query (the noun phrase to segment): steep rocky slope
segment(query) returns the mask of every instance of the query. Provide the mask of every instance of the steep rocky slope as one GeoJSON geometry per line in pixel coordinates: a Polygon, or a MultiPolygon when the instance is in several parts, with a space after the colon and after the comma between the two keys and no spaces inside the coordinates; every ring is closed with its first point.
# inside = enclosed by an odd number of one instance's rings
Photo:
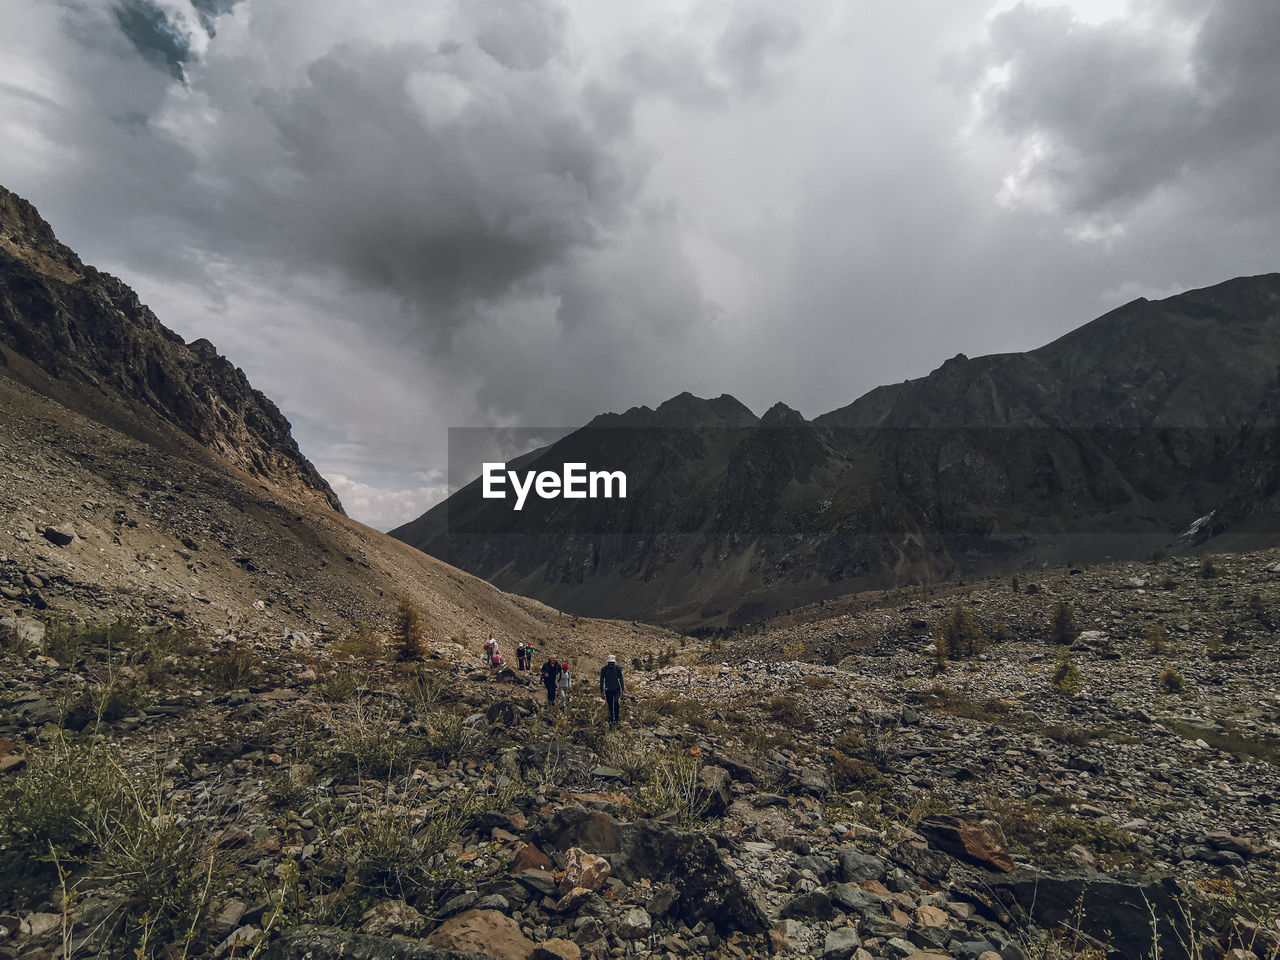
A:
{"type": "Polygon", "coordinates": [[[168,617],[225,636],[342,635],[358,620],[386,626],[402,594],[420,607],[429,640],[479,643],[481,635],[567,639],[565,651],[611,643],[651,645],[654,632],[624,624],[590,624],[499,590],[345,517],[331,490],[299,450],[280,411],[204,340],[185,346],[123,283],[82,264],[28,203],[0,188],[0,440],[0,586],[6,607],[41,617],[168,617]]]}
{"type": "Polygon", "coordinates": [[[503,586],[583,613],[655,617],[683,625],[746,622],[767,612],[860,588],[1051,563],[1143,556],[1154,550],[1272,544],[1279,530],[1276,418],[1280,395],[1280,274],[1238,279],[1157,302],[1137,300],[1036,351],[971,359],[954,357],[925,378],[879,388],[847,407],[808,421],[780,403],[758,419],[729,396],[707,402],[685,394],[659,407],[606,416],[524,461],[524,466],[558,470],[566,460],[628,472],[628,501],[534,501],[518,514],[502,501],[483,500],[476,483],[392,534],[503,586]]]}
{"type": "Polygon", "coordinates": [[[322,503],[341,512],[339,500],[294,443],[289,424],[272,401],[250,386],[242,371],[220,356],[208,339],[188,344],[161,323],[124,283],[85,264],[59,241],[31,204],[0,186],[0,371],[86,416],[165,450],[175,447],[174,429],[196,441],[221,461],[302,500],[322,503]]]}

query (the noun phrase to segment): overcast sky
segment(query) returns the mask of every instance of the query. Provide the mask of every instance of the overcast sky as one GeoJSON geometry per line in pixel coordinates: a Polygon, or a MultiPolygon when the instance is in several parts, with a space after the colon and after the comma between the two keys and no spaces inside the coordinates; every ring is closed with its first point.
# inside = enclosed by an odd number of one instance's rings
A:
{"type": "Polygon", "coordinates": [[[759,413],[780,399],[811,417],[849,402],[876,385],[926,374],[951,355],[1031,349],[1124,302],[1280,268],[1280,4],[1273,0],[1079,0],[1066,4],[952,0],[729,2],[725,0],[340,0],[0,0],[0,182],[31,200],[81,258],[122,277],[180,335],[209,338],[284,410],[300,443],[355,517],[384,529],[417,515],[442,496],[450,425],[566,426],[689,390],[702,397],[731,393],[759,413]]]}

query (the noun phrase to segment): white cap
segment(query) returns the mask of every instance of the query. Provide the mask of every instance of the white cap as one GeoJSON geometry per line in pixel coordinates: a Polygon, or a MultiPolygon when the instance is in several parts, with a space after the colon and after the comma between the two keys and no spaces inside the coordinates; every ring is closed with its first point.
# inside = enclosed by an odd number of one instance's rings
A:
{"type": "Polygon", "coordinates": [[[607,662],[611,663],[615,663],[617,658],[613,655],[609,655],[607,659],[607,662]]]}

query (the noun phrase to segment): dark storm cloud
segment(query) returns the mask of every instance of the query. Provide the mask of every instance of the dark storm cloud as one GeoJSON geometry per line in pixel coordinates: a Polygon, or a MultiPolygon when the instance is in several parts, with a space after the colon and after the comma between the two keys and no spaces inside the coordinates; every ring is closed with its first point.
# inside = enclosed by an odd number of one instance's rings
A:
{"type": "MultiPolygon", "coordinates": [[[[1039,3],[987,18],[996,0],[905,0],[879,5],[662,0],[642,5],[613,0],[343,0],[59,0],[18,5],[0,39],[0,181],[29,197],[84,259],[120,274],[185,337],[208,336],[293,418],[303,448],[361,513],[385,526],[410,518],[441,494],[449,425],[578,425],[600,412],[659,402],[684,390],[711,397],[727,391],[760,412],[779,399],[812,415],[845,404],[880,383],[923,374],[953,354],[1032,348],[1126,300],[1276,268],[1278,3],[1139,0],[1121,16],[1094,24],[1039,3]],[[945,58],[968,53],[941,83],[945,58]]],[[[1106,4],[1072,0],[1086,14],[1106,4]]]]}
{"type": "Polygon", "coordinates": [[[502,62],[473,45],[374,45],[347,43],[309,64],[301,84],[262,96],[261,105],[284,151],[282,167],[271,171],[272,179],[286,184],[277,190],[259,182],[249,194],[268,197],[277,211],[289,210],[286,235],[271,242],[309,264],[329,262],[363,284],[395,291],[419,307],[427,326],[461,324],[477,301],[500,299],[577,248],[590,247],[620,216],[631,190],[624,168],[594,135],[581,111],[558,88],[526,77],[524,71],[547,60],[550,37],[536,31],[522,31],[488,39],[501,48],[502,62]]]}
{"type": "Polygon", "coordinates": [[[175,79],[181,80],[185,78],[183,66],[190,53],[189,39],[171,21],[166,11],[147,0],[129,0],[114,8],[113,13],[120,30],[143,57],[164,66],[175,79]]]}
{"type": "Polygon", "coordinates": [[[1162,189],[1185,179],[1232,177],[1235,166],[1260,148],[1274,156],[1280,132],[1280,109],[1275,93],[1280,86],[1280,6],[1270,0],[1220,0],[1202,5],[1156,0],[1146,7],[1147,20],[1111,19],[1095,25],[1078,21],[1066,7],[1040,8],[1023,4],[994,18],[975,64],[979,69],[995,68],[1005,74],[986,87],[984,102],[987,118],[1024,144],[1023,166],[1011,184],[1015,193],[1053,203],[1076,214],[1121,216],[1162,189]]]}

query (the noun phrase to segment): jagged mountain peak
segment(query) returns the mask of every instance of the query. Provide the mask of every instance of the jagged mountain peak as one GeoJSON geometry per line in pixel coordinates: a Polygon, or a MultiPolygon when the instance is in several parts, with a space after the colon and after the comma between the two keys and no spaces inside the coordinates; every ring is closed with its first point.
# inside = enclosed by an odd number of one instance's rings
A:
{"type": "Polygon", "coordinates": [[[808,423],[800,412],[782,402],[778,401],[766,411],[759,421],[760,425],[772,427],[802,425],[808,423]]]}

